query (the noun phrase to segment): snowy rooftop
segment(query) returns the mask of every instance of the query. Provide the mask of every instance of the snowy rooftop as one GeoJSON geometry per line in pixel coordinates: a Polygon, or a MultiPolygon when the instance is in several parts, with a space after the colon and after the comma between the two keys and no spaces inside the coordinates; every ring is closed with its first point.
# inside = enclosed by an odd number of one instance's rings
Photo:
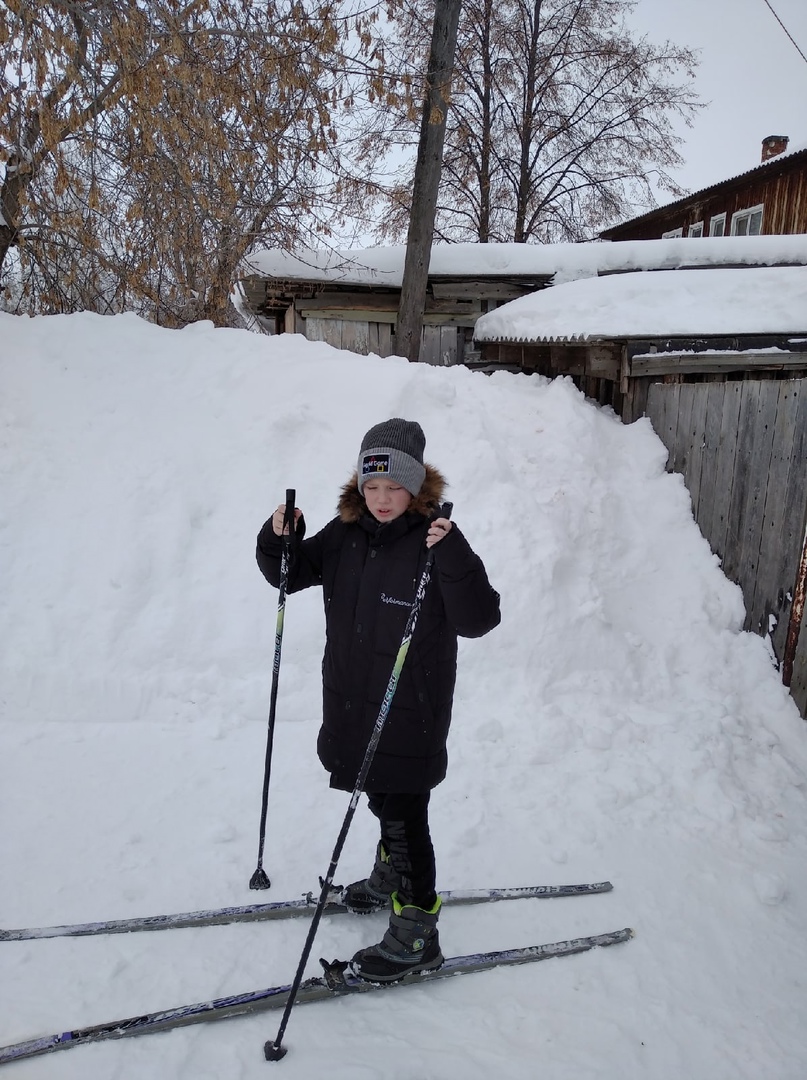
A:
{"type": "Polygon", "coordinates": [[[572,281],[519,298],[479,318],[473,336],[481,342],[507,341],[530,342],[611,338],[782,333],[807,333],[807,266],[700,270],[695,269],[652,273],[630,273],[572,281]]]}
{"type": "MultiPolygon", "coordinates": [[[[506,244],[440,244],[433,246],[429,270],[431,277],[530,277],[554,275],[557,283],[614,271],[669,269],[700,266],[807,264],[807,235],[690,238],[544,245],[506,244]]],[[[245,263],[244,273],[280,279],[400,287],[403,276],[405,245],[352,250],[310,250],[293,255],[276,249],[253,253],[245,263]]]]}

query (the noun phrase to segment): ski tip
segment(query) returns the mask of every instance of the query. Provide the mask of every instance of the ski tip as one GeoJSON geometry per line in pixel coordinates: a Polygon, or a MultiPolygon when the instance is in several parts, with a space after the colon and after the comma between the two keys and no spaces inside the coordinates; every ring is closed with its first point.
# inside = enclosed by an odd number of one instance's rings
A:
{"type": "Polygon", "coordinates": [[[265,1043],[264,1048],[264,1053],[266,1061],[280,1061],[287,1053],[287,1049],[280,1044],[270,1040],[265,1043]]]}

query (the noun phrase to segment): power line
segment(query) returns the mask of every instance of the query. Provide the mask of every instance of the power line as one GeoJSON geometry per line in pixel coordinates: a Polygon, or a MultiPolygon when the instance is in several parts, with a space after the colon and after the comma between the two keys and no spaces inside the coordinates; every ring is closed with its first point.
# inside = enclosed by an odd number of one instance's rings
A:
{"type": "Polygon", "coordinates": [[[764,0],[764,2],[774,16],[781,27],[787,36],[791,41],[801,57],[807,64],[807,57],[786,27],[768,0],[764,0]]]}

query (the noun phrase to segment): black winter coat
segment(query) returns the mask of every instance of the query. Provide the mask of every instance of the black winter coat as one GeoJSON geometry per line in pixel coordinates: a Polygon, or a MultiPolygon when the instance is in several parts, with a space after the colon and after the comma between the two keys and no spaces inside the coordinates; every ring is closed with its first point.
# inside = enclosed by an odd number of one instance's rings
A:
{"type": "MultiPolygon", "coordinates": [[[[317,751],[334,787],[352,791],[385,695],[426,558],[425,540],[429,521],[436,516],[445,481],[429,465],[423,489],[403,516],[382,526],[368,513],[355,479],[343,489],[338,515],[312,538],[298,541],[305,528],[299,526],[287,587],[289,593],[322,584],[326,621],[326,643],[323,661],[323,716],[317,751]]],[[[446,774],[448,737],[456,675],[457,636],[480,637],[500,623],[499,594],[490,586],[483,564],[455,525],[434,548],[434,564],[416,627],[365,786],[368,791],[390,793],[423,793],[440,783],[446,774]]],[[[265,578],[278,587],[283,543],[273,532],[270,518],[258,536],[257,559],[265,578]]]]}

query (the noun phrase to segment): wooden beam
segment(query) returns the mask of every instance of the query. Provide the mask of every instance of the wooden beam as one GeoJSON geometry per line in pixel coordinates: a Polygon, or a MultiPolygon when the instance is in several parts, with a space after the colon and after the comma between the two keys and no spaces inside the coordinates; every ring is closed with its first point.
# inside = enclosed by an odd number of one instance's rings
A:
{"type": "Polygon", "coordinates": [[[328,307],[311,307],[307,301],[302,301],[294,307],[303,318],[338,319],[342,321],[359,321],[394,324],[397,316],[396,310],[369,309],[328,307]]]}
{"type": "MultiPolygon", "coordinates": [[[[311,298],[301,298],[294,302],[298,310],[333,312],[355,309],[362,312],[371,311],[398,311],[398,295],[389,295],[366,293],[344,293],[334,292],[319,295],[311,298]]],[[[427,297],[425,311],[426,315],[437,313],[478,317],[482,314],[481,302],[478,298],[458,299],[434,299],[427,297]]]]}
{"type": "Polygon", "coordinates": [[[629,372],[631,376],[703,373],[719,373],[742,370],[776,370],[807,369],[807,352],[793,353],[768,351],[764,352],[723,353],[719,352],[639,354],[629,360],[629,372]]]}
{"type": "Polygon", "coordinates": [[[431,286],[432,295],[437,299],[461,298],[466,297],[472,299],[495,299],[510,300],[537,291],[550,279],[552,275],[548,275],[546,279],[539,284],[533,283],[520,284],[504,282],[491,282],[468,280],[445,282],[432,281],[431,286]]]}
{"type": "Polygon", "coordinates": [[[620,346],[601,345],[589,345],[586,350],[586,374],[594,377],[603,378],[616,382],[620,376],[621,356],[622,350],[620,346]]]}
{"type": "Polygon", "coordinates": [[[369,291],[341,291],[323,292],[311,297],[294,300],[298,310],[304,307],[309,310],[348,309],[356,307],[361,310],[384,310],[397,311],[398,303],[398,293],[376,293],[369,291]]]}

